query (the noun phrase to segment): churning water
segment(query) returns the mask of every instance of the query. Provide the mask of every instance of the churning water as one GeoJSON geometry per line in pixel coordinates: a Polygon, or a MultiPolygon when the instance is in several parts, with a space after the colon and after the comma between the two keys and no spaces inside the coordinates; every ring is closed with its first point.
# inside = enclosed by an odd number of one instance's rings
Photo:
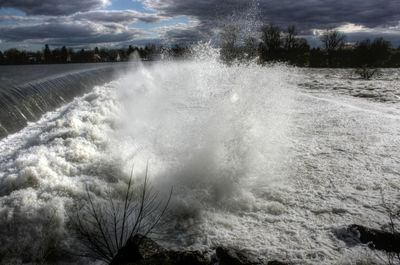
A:
{"type": "Polygon", "coordinates": [[[298,69],[281,65],[260,66],[255,64],[226,66],[221,63],[212,55],[179,62],[159,62],[144,66],[139,64],[120,77],[91,91],[56,110],[45,114],[41,119],[0,141],[0,221],[1,237],[0,252],[27,259],[38,254],[45,244],[58,244],[60,249],[73,249],[73,242],[67,229],[68,212],[75,201],[85,196],[86,184],[101,199],[110,190],[123,191],[133,163],[139,177],[149,162],[149,174],[156,189],[167,192],[174,187],[168,223],[160,242],[169,247],[206,250],[219,245],[228,245],[246,249],[265,259],[284,259],[299,264],[350,264],[359,260],[378,259],[362,246],[350,246],[334,237],[334,230],[354,222],[377,228],[387,223],[387,217],[381,205],[381,191],[389,202],[397,201],[400,184],[400,144],[399,71],[391,70],[379,81],[360,81],[349,76],[349,71],[298,69]],[[357,89],[379,96],[364,98],[357,97],[357,89]],[[380,100],[383,90],[391,90],[384,95],[392,100],[380,100]]]}

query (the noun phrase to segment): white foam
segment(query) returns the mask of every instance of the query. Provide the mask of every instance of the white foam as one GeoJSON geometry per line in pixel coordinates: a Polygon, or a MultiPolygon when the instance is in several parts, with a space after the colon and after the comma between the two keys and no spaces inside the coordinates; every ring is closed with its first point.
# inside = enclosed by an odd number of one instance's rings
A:
{"type": "MultiPolygon", "coordinates": [[[[0,227],[5,244],[0,247],[1,252],[18,242],[22,253],[33,256],[39,247],[46,222],[53,216],[56,221],[49,238],[71,240],[65,231],[71,204],[85,196],[85,185],[89,185],[98,198],[103,198],[110,188],[122,192],[134,162],[137,177],[143,173],[148,160],[153,184],[157,189],[167,193],[172,186],[174,190],[167,237],[160,241],[168,247],[204,249],[222,244],[246,248],[266,259],[274,258],[288,259],[296,263],[313,264],[334,264],[341,261],[343,256],[362,257],[364,248],[350,248],[333,236],[332,228],[356,222],[375,227],[385,223],[386,219],[380,206],[380,186],[391,199],[399,188],[399,125],[390,117],[379,111],[363,111],[358,99],[350,99],[333,94],[328,97],[305,96],[294,85],[307,77],[295,69],[282,65],[263,67],[254,64],[226,66],[219,63],[214,51],[206,44],[196,48],[201,51],[206,50],[210,55],[180,62],[158,62],[133,69],[117,80],[95,89],[90,93],[51,113],[19,132],[0,141],[0,193],[0,227]],[[7,230],[12,223],[14,230],[7,230]]],[[[379,103],[367,102],[371,109],[381,109],[379,103]]],[[[391,116],[398,117],[394,109],[391,116]]]]}

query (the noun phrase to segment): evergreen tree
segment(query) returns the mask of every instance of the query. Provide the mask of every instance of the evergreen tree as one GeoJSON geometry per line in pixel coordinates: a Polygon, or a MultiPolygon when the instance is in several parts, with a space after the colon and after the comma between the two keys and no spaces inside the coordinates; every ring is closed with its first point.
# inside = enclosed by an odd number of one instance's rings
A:
{"type": "Polygon", "coordinates": [[[5,64],[5,59],[3,54],[0,50],[0,64],[5,64]]]}
{"type": "Polygon", "coordinates": [[[128,57],[130,55],[132,55],[130,54],[134,52],[134,47],[133,49],[132,45],[129,45],[127,52],[128,57]]]}
{"type": "Polygon", "coordinates": [[[14,48],[8,49],[10,50],[5,51],[4,55],[7,59],[7,63],[10,64],[22,64],[26,62],[24,62],[23,53],[14,48]]]}
{"type": "Polygon", "coordinates": [[[52,63],[52,54],[50,49],[48,45],[49,44],[46,44],[44,50],[43,54],[44,56],[44,62],[47,63],[52,63]]]}
{"type": "Polygon", "coordinates": [[[311,67],[326,67],[326,58],[324,52],[319,48],[314,48],[310,50],[309,65],[311,67]]]}
{"type": "Polygon", "coordinates": [[[61,50],[61,63],[66,63],[68,58],[68,51],[66,47],[67,46],[63,46],[61,50]]]}
{"type": "Polygon", "coordinates": [[[52,62],[53,63],[63,63],[61,59],[61,50],[59,48],[55,48],[57,49],[52,50],[51,54],[52,62]]]}
{"type": "Polygon", "coordinates": [[[353,53],[353,61],[356,66],[375,67],[379,67],[384,66],[385,63],[389,58],[391,54],[391,42],[386,41],[382,38],[378,38],[371,42],[368,38],[362,41],[357,43],[353,53]]]}
{"type": "Polygon", "coordinates": [[[356,46],[353,53],[353,60],[354,66],[369,65],[373,64],[370,56],[371,48],[371,43],[370,39],[366,39],[362,41],[356,43],[356,46]]]}
{"type": "Polygon", "coordinates": [[[371,56],[373,61],[373,65],[379,67],[384,66],[386,59],[387,61],[390,55],[391,43],[387,41],[382,38],[376,38],[371,45],[371,56]]]}

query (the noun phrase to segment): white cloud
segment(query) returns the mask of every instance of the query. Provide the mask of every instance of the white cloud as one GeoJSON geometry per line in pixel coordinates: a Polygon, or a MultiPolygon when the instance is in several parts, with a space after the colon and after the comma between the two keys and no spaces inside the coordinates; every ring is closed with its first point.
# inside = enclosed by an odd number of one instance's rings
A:
{"type": "Polygon", "coordinates": [[[108,22],[125,24],[129,24],[135,22],[139,20],[147,23],[158,22],[167,18],[160,16],[156,14],[140,12],[135,10],[96,10],[98,11],[80,12],[70,17],[73,20],[82,20],[93,21],[102,23],[103,22],[107,23],[108,22]]]}
{"type": "MultiPolygon", "coordinates": [[[[347,23],[332,29],[337,30],[345,34],[362,34],[362,33],[374,35],[380,35],[378,34],[387,35],[399,35],[400,37],[400,24],[396,26],[390,26],[386,27],[380,26],[369,28],[363,25],[358,25],[351,23],[347,23]]],[[[313,29],[312,32],[314,36],[319,36],[323,34],[327,30],[325,29],[313,29]]]]}

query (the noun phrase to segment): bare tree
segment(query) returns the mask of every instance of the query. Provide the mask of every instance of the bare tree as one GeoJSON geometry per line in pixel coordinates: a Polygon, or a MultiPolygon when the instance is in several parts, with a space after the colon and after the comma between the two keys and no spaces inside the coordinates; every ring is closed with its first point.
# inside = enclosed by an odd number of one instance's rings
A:
{"type": "Polygon", "coordinates": [[[235,45],[238,40],[240,32],[240,30],[238,26],[234,25],[229,25],[222,29],[221,36],[222,45],[228,45],[232,46],[235,45]]]}
{"type": "Polygon", "coordinates": [[[335,51],[343,48],[345,44],[346,35],[340,33],[339,31],[330,29],[331,30],[326,30],[320,39],[323,44],[325,50],[329,52],[331,51],[335,51]]]}
{"type": "Polygon", "coordinates": [[[275,25],[271,24],[267,25],[266,25],[261,28],[261,40],[262,42],[260,48],[261,54],[260,59],[263,61],[279,60],[280,58],[280,50],[282,43],[281,36],[281,32],[279,27],[275,25]]]}
{"type": "Polygon", "coordinates": [[[244,47],[245,57],[247,60],[251,60],[257,57],[258,53],[258,44],[257,39],[256,39],[253,37],[249,37],[244,40],[244,47]]]}
{"type": "Polygon", "coordinates": [[[166,202],[162,203],[159,199],[158,193],[153,191],[150,186],[148,180],[148,167],[147,165],[143,185],[138,189],[134,189],[132,181],[133,171],[130,177],[127,188],[123,200],[115,200],[111,192],[105,202],[96,202],[92,196],[88,188],[86,187],[87,201],[71,218],[73,227],[77,233],[78,238],[82,244],[84,252],[80,255],[102,260],[109,263],[123,246],[124,247],[128,239],[138,234],[147,235],[153,231],[155,227],[159,224],[161,219],[165,214],[172,195],[172,188],[166,202]]]}
{"type": "Polygon", "coordinates": [[[294,25],[290,25],[292,26],[288,26],[287,30],[285,34],[284,41],[284,46],[286,50],[292,50],[296,45],[296,37],[298,34],[298,33],[294,25]]]}
{"type": "Polygon", "coordinates": [[[221,41],[221,48],[220,52],[221,58],[224,62],[228,63],[232,61],[237,58],[238,54],[238,49],[237,51],[236,45],[239,39],[240,34],[240,30],[238,26],[234,25],[229,25],[223,29],[220,35],[221,41]]]}
{"type": "Polygon", "coordinates": [[[341,57],[339,56],[345,44],[346,35],[341,34],[339,31],[331,29],[330,30],[326,30],[324,34],[322,35],[320,39],[328,56],[328,65],[331,66],[336,66],[337,60],[337,59],[341,57]]]}
{"type": "Polygon", "coordinates": [[[275,50],[279,48],[280,48],[282,42],[281,39],[281,34],[280,29],[278,26],[271,24],[264,26],[261,28],[262,36],[261,38],[264,44],[268,50],[275,50]]]}

